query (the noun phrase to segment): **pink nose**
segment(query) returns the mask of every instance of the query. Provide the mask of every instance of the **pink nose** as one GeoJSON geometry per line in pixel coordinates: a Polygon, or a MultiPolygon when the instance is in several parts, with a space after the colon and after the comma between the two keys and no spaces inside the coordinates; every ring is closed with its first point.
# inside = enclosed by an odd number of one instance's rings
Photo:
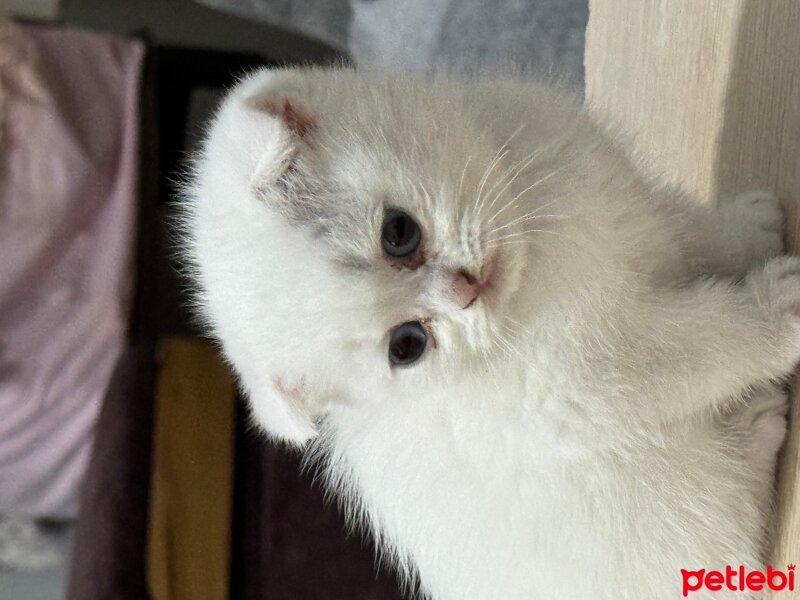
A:
{"type": "Polygon", "coordinates": [[[460,309],[465,309],[472,305],[480,293],[481,286],[474,278],[464,271],[459,271],[454,276],[452,285],[453,293],[453,301],[460,309]]]}

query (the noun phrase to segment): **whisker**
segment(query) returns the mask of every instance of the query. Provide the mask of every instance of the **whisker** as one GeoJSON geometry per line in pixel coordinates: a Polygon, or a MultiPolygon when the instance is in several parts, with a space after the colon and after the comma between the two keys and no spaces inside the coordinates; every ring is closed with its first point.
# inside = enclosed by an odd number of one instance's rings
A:
{"type": "MultiPolygon", "coordinates": [[[[500,388],[498,375],[497,370],[493,368],[491,371],[491,376],[490,378],[498,394],[500,393],[500,388]]],[[[491,349],[495,349],[497,347],[494,342],[491,349]]],[[[488,357],[488,351],[487,353],[487,359],[488,357]]]]}
{"type": "Polygon", "coordinates": [[[564,198],[562,195],[558,197],[554,198],[550,201],[538,207],[522,216],[523,217],[530,215],[536,215],[541,211],[549,207],[560,200],[564,198]]]}
{"type": "Polygon", "coordinates": [[[505,319],[502,323],[503,327],[507,328],[508,330],[512,330],[511,325],[512,325],[517,329],[513,330],[515,334],[518,339],[526,332],[527,328],[523,324],[509,316],[505,315],[505,319]]]}
{"type": "Polygon", "coordinates": [[[498,347],[502,348],[507,359],[509,359],[512,357],[511,350],[506,341],[500,336],[499,332],[497,332],[495,338],[498,343],[498,347]]]}
{"type": "Polygon", "coordinates": [[[518,243],[543,244],[542,238],[532,237],[518,237],[518,238],[499,240],[495,241],[489,240],[486,245],[490,248],[494,248],[514,243],[518,243]]]}
{"type": "Polygon", "coordinates": [[[510,206],[512,205],[525,194],[545,182],[565,169],[568,166],[565,164],[537,180],[517,194],[514,198],[499,210],[494,216],[490,218],[488,222],[491,223],[510,206]]]}
{"type": "Polygon", "coordinates": [[[469,156],[462,170],[459,182],[458,190],[457,195],[457,199],[460,199],[463,189],[463,185],[465,177],[466,172],[470,163],[471,163],[472,157],[473,156],[469,156]]]}
{"type": "Polygon", "coordinates": [[[501,335],[500,332],[497,332],[497,336],[502,342],[508,350],[512,352],[523,362],[525,362],[525,359],[522,354],[517,347],[513,344],[511,339],[506,338],[501,335]]]}
{"type": "Polygon", "coordinates": [[[500,351],[504,356],[507,359],[511,358],[509,351],[503,346],[500,344],[498,336],[494,336],[492,343],[492,347],[500,351]]]}
{"type": "MultiPolygon", "coordinates": [[[[502,328],[505,330],[508,335],[509,342],[516,342],[519,338],[519,332],[511,327],[505,323],[501,323],[502,328]]],[[[516,349],[519,350],[519,348],[516,349]]]]}
{"type": "Polygon", "coordinates": [[[500,241],[520,237],[532,233],[543,233],[560,236],[573,241],[571,237],[562,232],[546,229],[541,229],[538,228],[534,229],[528,229],[503,235],[497,238],[493,238],[489,241],[500,241]]]}
{"type": "Polygon", "coordinates": [[[542,245],[540,241],[536,240],[513,240],[509,241],[505,241],[495,244],[490,245],[489,248],[492,249],[510,246],[515,245],[522,245],[526,244],[541,247],[542,245]]]}
{"type": "Polygon", "coordinates": [[[497,232],[512,226],[532,220],[543,218],[562,219],[567,219],[571,217],[564,215],[551,214],[539,215],[532,212],[517,218],[512,221],[489,231],[487,235],[490,235],[497,232]]]}
{"type": "Polygon", "coordinates": [[[504,150],[505,151],[499,151],[487,168],[479,183],[477,194],[476,206],[477,208],[475,214],[481,214],[485,200],[483,193],[484,187],[490,176],[499,162],[507,155],[508,151],[504,150]]]}
{"type": "MultiPolygon", "coordinates": [[[[490,197],[497,187],[505,182],[503,189],[494,196],[490,208],[494,203],[498,195],[502,193],[530,163],[538,154],[538,149],[518,161],[507,170],[489,190],[486,197],[490,197]],[[527,164],[520,166],[524,162],[527,164]]],[[[523,125],[515,130],[501,148],[506,148],[515,136],[526,127],[523,125]]]]}
{"type": "Polygon", "coordinates": [[[573,244],[576,248],[587,249],[586,243],[576,239],[562,232],[542,229],[532,229],[507,235],[493,240],[487,240],[487,248],[498,248],[504,246],[515,244],[530,244],[542,246],[544,243],[541,239],[524,237],[527,233],[542,233],[549,234],[561,237],[573,244]]]}
{"type": "MultiPolygon", "coordinates": [[[[526,125],[522,125],[513,131],[503,144],[499,148],[480,182],[477,200],[473,208],[472,214],[473,218],[482,212],[482,207],[485,202],[483,195],[483,188],[491,173],[496,166],[508,152],[508,147],[512,140],[522,131],[526,128],[526,125]]],[[[498,183],[496,182],[489,191],[487,195],[492,193],[498,183]]],[[[506,176],[505,175],[499,179],[501,180],[506,176]]]]}
{"type": "Polygon", "coordinates": [[[521,327],[523,327],[522,323],[509,315],[505,315],[504,320],[514,325],[521,327]]]}
{"type": "MultiPolygon", "coordinates": [[[[540,150],[537,149],[526,157],[517,162],[508,172],[513,174],[502,188],[493,198],[488,208],[490,211],[496,202],[508,188],[530,165],[540,154],[540,150]]],[[[494,219],[494,216],[490,221],[494,219]]]]}
{"type": "Polygon", "coordinates": [[[505,149],[502,145],[496,152],[492,159],[485,170],[479,182],[477,190],[478,194],[478,199],[480,199],[481,193],[485,184],[493,169],[497,163],[501,158],[505,151],[505,149]]]}
{"type": "Polygon", "coordinates": [[[432,200],[431,196],[423,182],[419,178],[414,181],[417,188],[417,192],[422,196],[429,207],[432,206],[432,200]]]}
{"type": "Polygon", "coordinates": [[[519,353],[519,349],[514,342],[518,341],[519,337],[519,332],[511,327],[506,323],[502,321],[501,326],[508,335],[507,339],[517,350],[519,353]]]}

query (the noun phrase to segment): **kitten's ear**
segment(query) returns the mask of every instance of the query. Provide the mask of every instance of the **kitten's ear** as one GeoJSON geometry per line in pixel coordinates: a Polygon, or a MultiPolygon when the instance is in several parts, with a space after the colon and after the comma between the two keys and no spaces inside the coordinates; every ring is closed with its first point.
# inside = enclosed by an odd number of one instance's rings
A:
{"type": "Polygon", "coordinates": [[[312,111],[301,101],[282,92],[267,91],[245,99],[246,107],[257,114],[269,116],[278,126],[272,145],[266,149],[251,177],[251,186],[258,196],[264,199],[272,197],[275,186],[281,188],[287,176],[293,169],[299,153],[304,147],[308,147],[310,139],[317,125],[316,119],[312,111]]]}
{"type": "Polygon", "coordinates": [[[288,131],[299,139],[306,139],[316,126],[316,120],[312,113],[301,101],[292,98],[285,94],[276,92],[269,92],[249,98],[246,102],[251,109],[267,114],[279,120],[288,131]]]}
{"type": "Polygon", "coordinates": [[[330,403],[330,395],[314,389],[302,378],[291,378],[283,376],[274,376],[261,389],[251,390],[250,403],[252,413],[257,423],[271,436],[292,445],[301,446],[317,435],[318,431],[314,423],[314,418],[325,413],[330,403]]]}

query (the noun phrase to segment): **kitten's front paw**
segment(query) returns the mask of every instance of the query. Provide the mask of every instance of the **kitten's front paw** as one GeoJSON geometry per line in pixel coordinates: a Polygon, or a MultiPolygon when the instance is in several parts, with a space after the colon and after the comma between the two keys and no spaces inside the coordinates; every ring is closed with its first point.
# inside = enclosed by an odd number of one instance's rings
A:
{"type": "Polygon", "coordinates": [[[776,456],[784,440],[787,431],[788,395],[787,391],[781,386],[773,384],[769,384],[755,389],[738,416],[741,420],[743,429],[750,434],[749,445],[751,453],[751,466],[758,472],[771,472],[774,467],[776,456]]]}
{"type": "Polygon", "coordinates": [[[773,193],[766,191],[750,191],[739,195],[729,201],[720,203],[719,212],[725,229],[731,237],[732,243],[740,247],[742,253],[743,267],[747,268],[761,264],[781,253],[783,249],[784,215],[778,199],[773,193]]]}
{"type": "Polygon", "coordinates": [[[775,328],[784,345],[775,349],[776,353],[786,354],[785,358],[791,362],[787,366],[787,372],[792,369],[800,358],[800,256],[782,256],[771,260],[761,269],[754,270],[747,274],[745,282],[752,292],[754,300],[764,312],[768,323],[775,328]]]}
{"type": "Polygon", "coordinates": [[[793,313],[800,316],[800,256],[781,256],[771,260],[761,269],[754,271],[747,276],[748,282],[753,286],[760,304],[768,304],[783,313],[793,313]]]}
{"type": "Polygon", "coordinates": [[[782,256],[771,260],[761,269],[751,272],[747,277],[746,281],[751,286],[758,304],[766,308],[778,318],[785,316],[792,317],[800,323],[800,256],[782,256]]]}

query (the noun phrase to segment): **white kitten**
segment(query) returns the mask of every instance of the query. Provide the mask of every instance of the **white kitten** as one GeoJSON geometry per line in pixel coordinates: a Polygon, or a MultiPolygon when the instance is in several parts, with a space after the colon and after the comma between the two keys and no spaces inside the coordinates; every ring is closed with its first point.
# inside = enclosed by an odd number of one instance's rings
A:
{"type": "MultiPolygon", "coordinates": [[[[760,568],[765,554],[775,456],[784,434],[785,396],[768,382],[787,375],[800,356],[800,259],[780,256],[782,217],[774,197],[750,193],[714,209],[647,182],[576,101],[558,91],[506,78],[463,83],[312,69],[256,72],[233,90],[218,112],[190,187],[185,225],[203,312],[246,388],[257,422],[275,438],[310,447],[352,518],[365,522],[398,568],[434,600],[545,599],[672,599],[682,596],[682,569],[760,568]]],[[[694,598],[754,598],[724,590],[691,592],[694,598]]]]}

